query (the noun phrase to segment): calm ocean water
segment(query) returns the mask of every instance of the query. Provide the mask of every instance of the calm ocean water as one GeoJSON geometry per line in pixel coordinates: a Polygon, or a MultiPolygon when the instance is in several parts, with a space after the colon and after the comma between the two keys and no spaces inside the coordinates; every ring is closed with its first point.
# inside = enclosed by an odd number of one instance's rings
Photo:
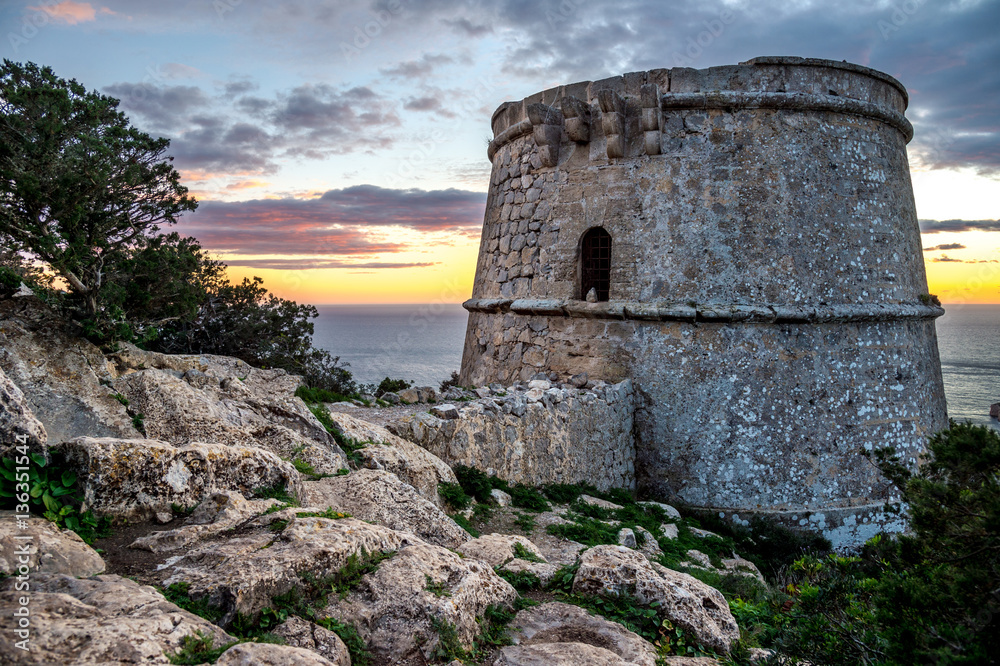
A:
{"type": "MultiPolygon", "coordinates": [[[[318,307],[321,316],[315,321],[315,345],[342,357],[360,382],[378,382],[384,377],[402,378],[424,385],[436,386],[460,367],[467,315],[460,305],[329,305],[318,307]]],[[[946,305],[947,314],[936,322],[946,395],[950,417],[1000,426],[988,417],[989,405],[1000,400],[1000,305],[946,305]]]]}

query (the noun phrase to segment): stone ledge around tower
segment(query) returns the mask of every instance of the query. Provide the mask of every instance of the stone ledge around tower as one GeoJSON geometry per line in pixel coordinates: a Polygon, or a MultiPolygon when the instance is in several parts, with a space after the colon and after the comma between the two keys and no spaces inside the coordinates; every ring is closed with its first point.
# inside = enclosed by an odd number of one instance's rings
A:
{"type": "Polygon", "coordinates": [[[467,311],[474,312],[573,317],[592,319],[655,321],[779,323],[813,323],[871,321],[888,321],[900,319],[929,319],[941,317],[945,309],[936,305],[913,304],[824,305],[814,306],[768,305],[731,305],[624,302],[601,302],[597,303],[568,299],[510,299],[485,298],[468,300],[462,304],[467,311]]]}

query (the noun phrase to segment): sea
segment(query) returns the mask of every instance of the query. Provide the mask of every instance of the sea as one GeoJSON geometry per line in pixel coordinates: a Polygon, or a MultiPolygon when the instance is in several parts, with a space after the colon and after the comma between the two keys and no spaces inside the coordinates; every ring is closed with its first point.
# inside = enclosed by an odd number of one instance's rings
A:
{"type": "MultiPolygon", "coordinates": [[[[422,305],[318,305],[320,315],[315,321],[314,345],[341,357],[359,382],[376,383],[386,377],[405,379],[422,386],[436,386],[460,368],[467,318],[467,312],[459,304],[430,304],[422,305]]],[[[1000,423],[989,417],[989,405],[1000,401],[1000,305],[968,305],[946,304],[946,314],[936,321],[945,392],[950,417],[1000,428],[1000,423]]]]}

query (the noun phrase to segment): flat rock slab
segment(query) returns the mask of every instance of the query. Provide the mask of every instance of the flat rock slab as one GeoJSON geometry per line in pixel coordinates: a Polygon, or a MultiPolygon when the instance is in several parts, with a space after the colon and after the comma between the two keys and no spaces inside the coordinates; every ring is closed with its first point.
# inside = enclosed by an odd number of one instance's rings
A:
{"type": "Polygon", "coordinates": [[[578,606],[557,602],[550,602],[519,612],[511,624],[511,635],[515,645],[531,645],[547,643],[582,643],[612,652],[627,662],[642,666],[655,666],[657,658],[655,647],[640,636],[618,624],[592,614],[578,606]]]}
{"type": "Polygon", "coordinates": [[[512,606],[518,592],[484,563],[474,559],[464,559],[447,549],[429,544],[417,544],[401,548],[394,557],[382,563],[375,572],[364,576],[359,586],[343,599],[334,599],[326,609],[327,615],[354,625],[374,653],[384,658],[401,659],[421,651],[427,659],[441,639],[435,625],[446,622],[454,627],[458,641],[468,650],[483,628],[479,622],[490,605],[512,606]]]}
{"type": "Polygon", "coordinates": [[[351,660],[347,647],[337,634],[311,622],[305,620],[297,616],[293,616],[271,632],[285,640],[289,646],[311,650],[338,666],[351,666],[351,660]]]}
{"type": "Polygon", "coordinates": [[[175,583],[188,583],[190,594],[197,598],[207,596],[209,603],[229,613],[238,612],[251,615],[270,605],[272,597],[287,593],[302,584],[301,576],[311,575],[320,580],[337,572],[355,555],[393,552],[406,543],[406,536],[389,529],[352,518],[334,519],[305,517],[292,519],[278,535],[267,529],[223,541],[206,543],[181,556],[169,559],[157,574],[163,587],[175,583]]]}
{"type": "Polygon", "coordinates": [[[0,457],[15,457],[14,446],[26,446],[29,451],[45,455],[47,435],[43,425],[34,415],[22,391],[9,379],[4,371],[0,367],[0,457]]]}
{"type": "Polygon", "coordinates": [[[394,434],[383,427],[341,412],[330,412],[331,419],[336,427],[347,437],[358,442],[373,443],[358,450],[357,454],[363,467],[391,472],[416,489],[421,495],[437,504],[441,503],[437,490],[439,483],[457,483],[457,479],[451,468],[439,458],[425,449],[394,434]]]}
{"type": "Polygon", "coordinates": [[[312,651],[298,647],[261,643],[243,643],[234,646],[222,654],[215,663],[219,666],[337,666],[335,663],[312,651]]]}
{"type": "Polygon", "coordinates": [[[0,582],[0,629],[5,639],[0,642],[0,664],[99,664],[103,666],[130,666],[136,664],[169,664],[164,652],[175,652],[181,649],[185,638],[199,631],[212,636],[217,646],[235,640],[213,624],[170,603],[154,589],[114,575],[104,575],[87,579],[78,579],[70,576],[38,574],[32,577],[30,652],[14,647],[14,612],[23,593],[14,591],[14,578],[0,582]]]}
{"type": "Polygon", "coordinates": [[[530,645],[509,646],[502,649],[491,665],[495,666],[634,666],[633,662],[628,662],[609,650],[582,643],[546,643],[530,645]]]}
{"type": "Polygon", "coordinates": [[[640,553],[622,546],[600,545],[585,551],[580,558],[580,567],[574,579],[573,588],[574,593],[597,595],[612,595],[631,594],[643,605],[659,602],[659,612],[673,623],[693,633],[698,642],[704,646],[727,654],[735,640],[739,639],[739,628],[729,609],[728,604],[720,592],[690,576],[650,562],[640,553]]]}
{"type": "Polygon", "coordinates": [[[189,547],[199,541],[218,533],[235,527],[266,511],[273,506],[281,504],[278,500],[272,499],[254,500],[248,501],[239,492],[227,491],[213,494],[201,502],[187,519],[182,527],[152,533],[136,540],[128,547],[158,553],[164,553],[189,547]]]}
{"type": "Polygon", "coordinates": [[[527,538],[519,535],[505,535],[493,533],[494,534],[485,535],[462,544],[457,550],[464,556],[481,560],[496,568],[518,557],[514,549],[518,546],[529,554],[543,561],[544,557],[537,547],[527,538]]]}
{"type": "Polygon", "coordinates": [[[313,482],[307,482],[305,503],[313,506],[346,512],[362,520],[371,521],[392,529],[413,533],[430,543],[451,548],[455,548],[470,540],[471,536],[437,506],[391,472],[363,469],[344,476],[328,478],[313,482]]]}
{"type": "Polygon", "coordinates": [[[301,498],[303,492],[299,474],[292,465],[272,453],[258,448],[201,443],[178,447],[165,442],[147,439],[131,440],[104,438],[81,437],[54,447],[66,457],[68,465],[77,471],[87,505],[97,514],[138,521],[172,516],[172,506],[194,507],[215,492],[236,490],[245,496],[262,487],[285,486],[288,492],[301,498]]]}
{"type": "Polygon", "coordinates": [[[78,577],[89,577],[105,572],[105,563],[99,554],[72,531],[61,529],[55,524],[41,517],[31,516],[19,523],[13,511],[0,511],[0,573],[15,575],[24,563],[21,558],[27,557],[27,565],[32,573],[63,574],[78,577]],[[27,546],[28,554],[22,553],[27,546]]]}

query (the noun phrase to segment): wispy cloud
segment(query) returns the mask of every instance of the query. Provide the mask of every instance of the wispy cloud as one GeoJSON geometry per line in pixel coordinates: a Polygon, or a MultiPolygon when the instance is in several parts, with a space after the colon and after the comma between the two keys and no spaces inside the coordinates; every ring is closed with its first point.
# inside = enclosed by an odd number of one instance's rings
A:
{"type": "Polygon", "coordinates": [[[485,194],[453,189],[429,191],[413,189],[396,190],[365,185],[327,191],[318,197],[307,199],[262,199],[239,202],[204,201],[196,212],[186,215],[181,221],[179,231],[197,237],[208,250],[237,254],[271,257],[278,255],[309,256],[315,258],[363,257],[377,254],[402,252],[412,248],[407,242],[393,239],[393,229],[422,233],[461,232],[478,229],[482,222],[485,206],[485,194]]]}
{"type": "Polygon", "coordinates": [[[946,244],[942,244],[935,246],[931,247],[927,247],[923,249],[924,252],[941,251],[955,250],[966,249],[966,245],[959,243],[950,243],[946,244]]]}
{"type": "Polygon", "coordinates": [[[945,232],[986,231],[1000,231],[1000,220],[920,220],[919,222],[921,233],[926,234],[931,234],[945,232]]]}
{"type": "Polygon", "coordinates": [[[30,6],[25,9],[31,11],[44,12],[47,16],[55,21],[72,25],[96,20],[97,14],[115,14],[110,9],[103,7],[96,9],[89,3],[83,3],[66,0],[55,4],[45,4],[38,6],[30,6]]]}

